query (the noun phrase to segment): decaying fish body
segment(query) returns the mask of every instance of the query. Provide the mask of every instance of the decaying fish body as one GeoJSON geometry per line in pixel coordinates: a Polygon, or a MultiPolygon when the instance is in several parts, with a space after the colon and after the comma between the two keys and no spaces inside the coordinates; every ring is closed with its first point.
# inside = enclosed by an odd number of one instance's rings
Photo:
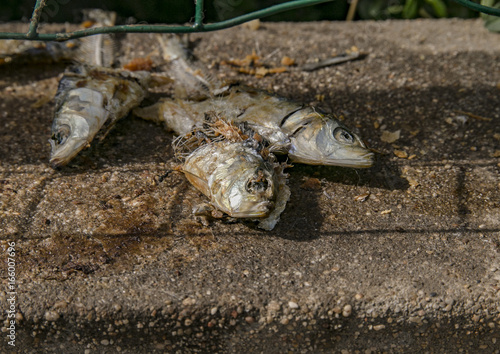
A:
{"type": "Polygon", "coordinates": [[[77,66],[66,72],[60,81],[55,100],[56,102],[55,117],[52,127],[52,136],[50,141],[52,149],[50,160],[50,164],[55,168],[66,164],[84,148],[89,145],[96,135],[100,132],[105,135],[116,121],[128,114],[131,109],[139,104],[145,96],[150,76],[149,72],[138,72],[81,66],[77,66]]]}
{"type": "MultiPolygon", "coordinates": [[[[286,205],[291,192],[286,184],[286,176],[283,172],[285,165],[276,163],[272,154],[264,154],[255,146],[259,143],[246,136],[236,134],[213,140],[205,135],[207,128],[200,128],[178,138],[174,144],[174,149],[177,156],[182,155],[184,161],[182,169],[187,179],[199,190],[209,198],[212,206],[232,217],[238,218],[257,219],[258,227],[268,230],[273,229],[286,205]],[[189,147],[195,149],[190,153],[185,153],[186,141],[198,138],[201,133],[202,138],[189,147]]],[[[211,126],[209,130],[214,131],[211,126]]]]}
{"type": "Polygon", "coordinates": [[[191,130],[193,126],[198,126],[203,123],[204,117],[207,112],[216,112],[232,122],[237,124],[245,122],[254,130],[273,145],[274,151],[288,154],[290,161],[314,165],[333,165],[360,168],[372,167],[373,155],[359,137],[350,131],[332,116],[322,113],[310,106],[296,103],[261,91],[238,85],[226,87],[225,91],[214,97],[199,101],[164,98],[151,107],[136,109],[133,113],[143,118],[165,123],[166,127],[178,134],[183,134],[191,130]]]}
{"type": "Polygon", "coordinates": [[[160,39],[166,58],[171,64],[171,74],[176,82],[176,99],[164,98],[153,106],[134,110],[135,114],[143,118],[165,123],[167,128],[178,134],[183,134],[202,123],[207,112],[215,112],[226,119],[236,124],[244,122],[273,145],[275,152],[287,153],[291,161],[314,165],[331,165],[361,168],[371,167],[373,163],[373,155],[359,137],[350,131],[331,115],[322,113],[315,108],[272,95],[266,92],[239,85],[231,85],[225,86],[211,78],[209,74],[188,58],[187,53],[176,36],[167,41],[160,39]]]}

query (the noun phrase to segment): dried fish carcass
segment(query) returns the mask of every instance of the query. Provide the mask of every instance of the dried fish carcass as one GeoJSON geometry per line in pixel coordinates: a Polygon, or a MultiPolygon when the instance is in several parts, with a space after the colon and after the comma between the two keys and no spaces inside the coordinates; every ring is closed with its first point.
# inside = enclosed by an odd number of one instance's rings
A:
{"type": "Polygon", "coordinates": [[[371,167],[373,163],[373,155],[361,139],[332,116],[321,112],[313,107],[288,100],[263,91],[239,85],[222,85],[209,77],[189,59],[176,40],[171,40],[164,47],[172,63],[172,75],[176,81],[176,92],[185,93],[179,97],[162,99],[153,106],[137,109],[133,112],[142,118],[165,123],[166,127],[178,134],[183,134],[189,131],[192,127],[201,125],[207,112],[214,111],[235,124],[245,122],[260,135],[274,146],[276,152],[286,153],[292,162],[296,162],[314,165],[331,165],[361,168],[371,167]]]}
{"type": "Polygon", "coordinates": [[[217,121],[215,125],[211,125],[209,135],[221,137],[213,139],[206,134],[207,128],[198,128],[184,136],[179,137],[174,143],[174,149],[177,156],[182,155],[183,163],[182,170],[189,181],[199,190],[209,198],[212,206],[234,218],[255,219],[258,223],[258,227],[268,230],[273,229],[285,207],[290,195],[289,188],[286,183],[286,175],[282,172],[287,165],[276,163],[272,154],[263,153],[257,146],[261,143],[243,135],[222,136],[214,133],[217,121]],[[190,154],[185,154],[186,144],[194,149],[190,154]]]}
{"type": "Polygon", "coordinates": [[[55,100],[56,106],[50,142],[52,147],[50,163],[54,168],[65,165],[83,149],[89,145],[99,132],[103,138],[113,125],[121,118],[127,115],[130,110],[141,102],[146,95],[148,83],[150,79],[150,73],[141,71],[135,72],[103,68],[94,68],[81,65],[72,68],[66,72],[60,81],[55,100]]]}
{"type": "Polygon", "coordinates": [[[366,168],[373,165],[373,155],[360,138],[331,116],[323,113],[314,108],[271,95],[265,92],[238,85],[229,87],[226,91],[213,98],[209,98],[202,101],[195,101],[164,98],[153,106],[137,109],[133,112],[140,117],[158,122],[164,122],[167,128],[178,134],[186,133],[193,127],[202,124],[206,112],[215,111],[235,123],[245,122],[265,139],[275,146],[275,152],[287,153],[291,161],[313,165],[330,165],[360,168],[366,168]]]}

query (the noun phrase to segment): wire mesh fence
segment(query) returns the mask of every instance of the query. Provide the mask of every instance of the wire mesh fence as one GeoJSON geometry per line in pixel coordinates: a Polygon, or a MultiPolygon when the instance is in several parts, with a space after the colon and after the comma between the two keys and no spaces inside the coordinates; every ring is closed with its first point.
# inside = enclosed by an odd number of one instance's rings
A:
{"type": "MultiPolygon", "coordinates": [[[[194,0],[195,8],[193,19],[189,25],[155,24],[134,24],[100,27],[96,27],[62,33],[39,33],[38,29],[46,7],[49,1],[56,2],[56,6],[63,6],[69,3],[69,0],[36,0],[34,8],[29,24],[28,31],[24,33],[20,32],[0,32],[0,39],[16,39],[50,41],[62,41],[84,37],[98,34],[113,33],[181,33],[204,32],[215,31],[231,27],[253,20],[277,14],[282,12],[323,3],[335,1],[336,0],[295,0],[272,6],[229,19],[211,23],[204,23],[204,0],[194,0]]],[[[452,0],[472,10],[495,16],[500,16],[500,8],[491,7],[482,5],[469,0],[452,0]]]]}

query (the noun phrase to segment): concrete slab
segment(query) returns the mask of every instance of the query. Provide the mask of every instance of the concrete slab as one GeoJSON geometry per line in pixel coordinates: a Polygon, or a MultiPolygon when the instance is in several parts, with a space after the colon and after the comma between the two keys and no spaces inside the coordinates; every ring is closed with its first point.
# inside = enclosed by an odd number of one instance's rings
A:
{"type": "MultiPolygon", "coordinates": [[[[16,348],[7,345],[8,267],[0,267],[4,348],[23,353],[41,352],[269,352],[498,352],[500,317],[500,100],[500,74],[496,66],[500,57],[500,36],[486,31],[479,20],[421,20],[347,23],[263,23],[258,31],[240,28],[190,37],[196,42],[194,52],[218,78],[236,80],[335,112],[379,153],[374,168],[362,170],[297,165],[289,170],[292,197],[275,231],[260,231],[248,223],[217,220],[205,225],[191,215],[191,208],[205,199],[176,171],[162,177],[176,165],[170,146],[173,136],[158,126],[132,117],[122,120],[103,142],[95,145],[62,170],[50,171],[48,160],[53,95],[62,66],[0,67],[0,88],[3,130],[0,134],[1,248],[5,258],[9,242],[15,242],[17,306],[16,348]],[[355,47],[369,54],[365,59],[308,73],[300,70],[259,78],[238,73],[221,62],[233,58],[243,58],[255,50],[269,66],[279,66],[282,56],[292,57],[299,66],[355,47]]],[[[129,35],[122,39],[123,61],[149,54],[159,64],[154,35],[129,35]]]]}

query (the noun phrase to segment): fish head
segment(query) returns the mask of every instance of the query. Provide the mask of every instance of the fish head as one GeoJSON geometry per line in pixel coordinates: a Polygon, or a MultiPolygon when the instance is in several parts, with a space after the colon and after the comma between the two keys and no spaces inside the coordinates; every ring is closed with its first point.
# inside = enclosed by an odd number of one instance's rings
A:
{"type": "Polygon", "coordinates": [[[88,122],[80,116],[75,114],[73,115],[65,115],[65,116],[55,120],[52,129],[52,135],[49,141],[51,145],[50,165],[55,168],[65,165],[83,149],[88,145],[90,132],[88,122]]]}
{"type": "Polygon", "coordinates": [[[254,165],[249,168],[245,167],[239,169],[238,173],[228,175],[227,182],[227,188],[221,193],[216,193],[216,202],[217,206],[231,216],[241,218],[260,218],[268,216],[273,209],[278,190],[278,185],[273,167],[270,164],[262,163],[257,166],[254,165]]]}
{"type": "Polygon", "coordinates": [[[289,152],[290,159],[295,162],[313,165],[329,165],[358,168],[367,168],[373,166],[373,154],[359,137],[344,126],[332,117],[324,116],[316,113],[311,119],[305,119],[303,124],[291,135],[290,140],[291,146],[289,152]]]}

